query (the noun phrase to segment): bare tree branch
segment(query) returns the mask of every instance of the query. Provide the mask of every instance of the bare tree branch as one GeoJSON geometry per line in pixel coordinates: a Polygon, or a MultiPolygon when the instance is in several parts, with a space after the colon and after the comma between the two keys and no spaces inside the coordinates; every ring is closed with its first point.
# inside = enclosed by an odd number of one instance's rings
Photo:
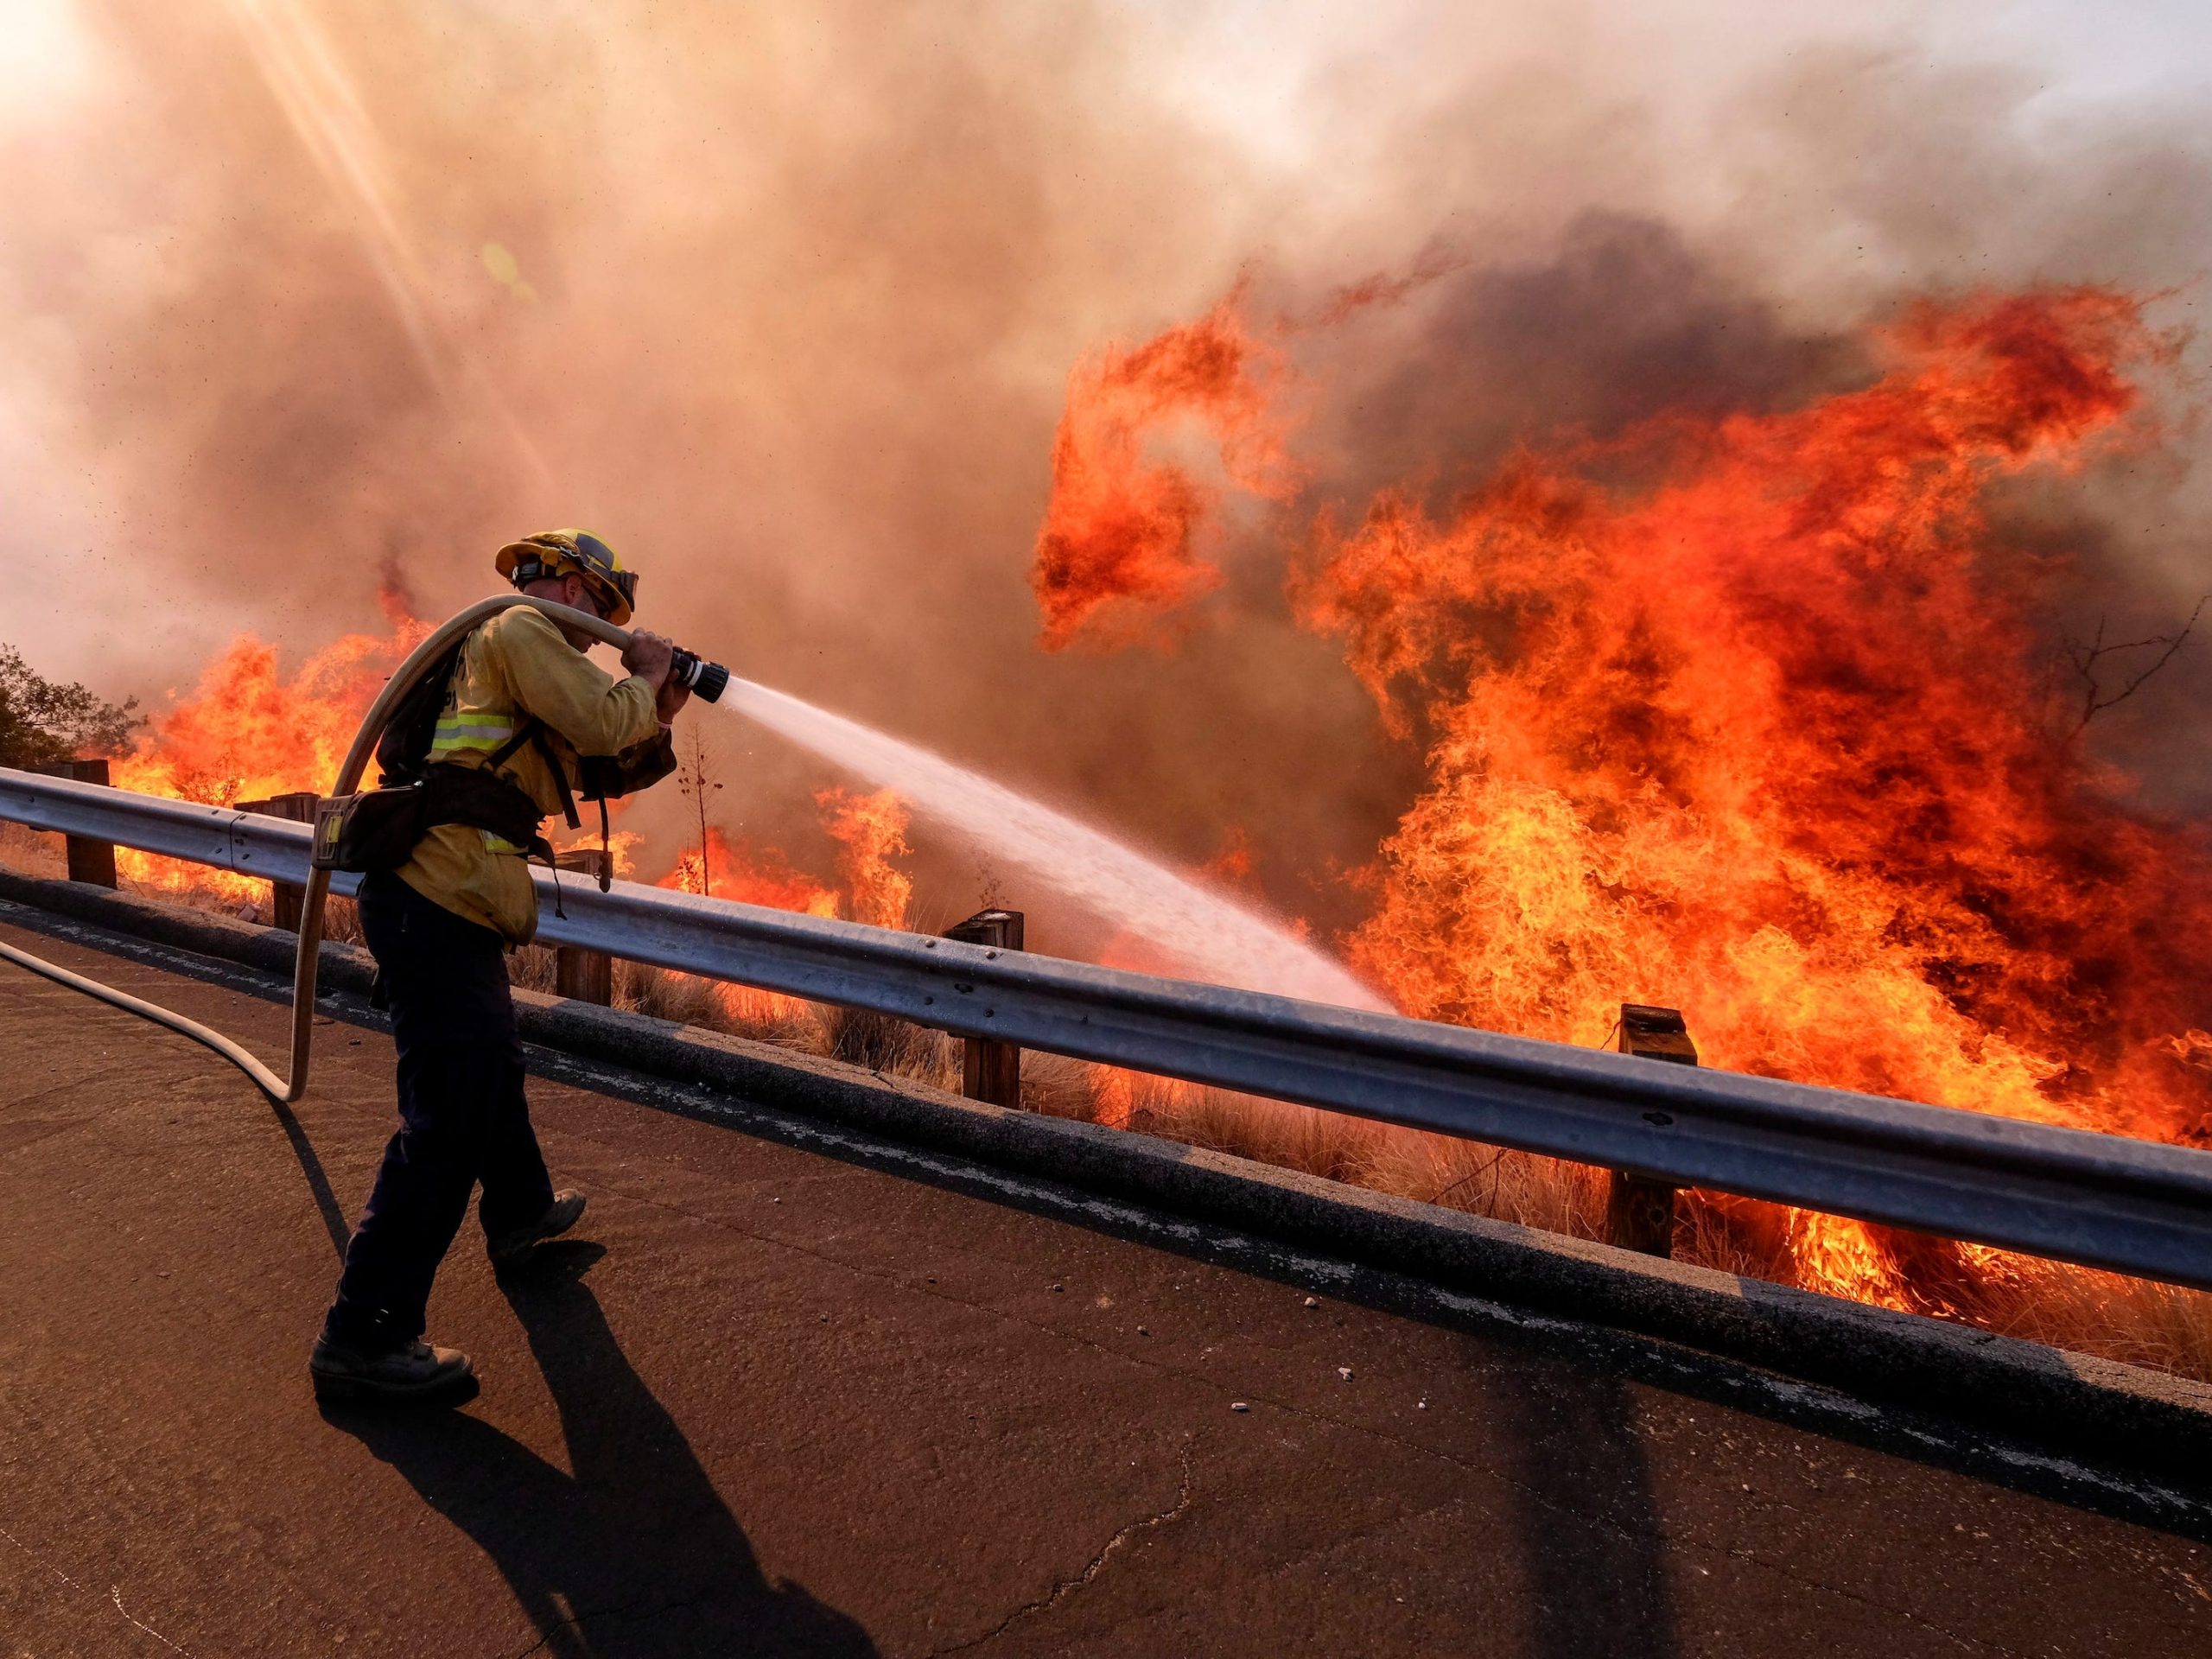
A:
{"type": "Polygon", "coordinates": [[[2077,736],[2097,714],[2126,701],[2175,657],[2190,638],[2212,595],[2202,596],[2180,630],[2171,635],[2160,635],[2128,642],[2105,644],[2106,621],[2101,616],[2094,640],[2085,645],[2069,645],[2067,653],[2084,689],[2080,717],[2071,734],[2077,736]],[[2162,648],[2159,655],[2146,666],[2128,677],[2118,690],[2107,693],[2097,672],[2101,663],[2118,653],[2162,648]]]}
{"type": "Polygon", "coordinates": [[[698,828],[699,890],[702,895],[711,896],[711,865],[708,799],[709,793],[724,786],[712,779],[700,723],[696,720],[690,724],[691,751],[689,764],[679,766],[678,790],[695,802],[698,828]]]}

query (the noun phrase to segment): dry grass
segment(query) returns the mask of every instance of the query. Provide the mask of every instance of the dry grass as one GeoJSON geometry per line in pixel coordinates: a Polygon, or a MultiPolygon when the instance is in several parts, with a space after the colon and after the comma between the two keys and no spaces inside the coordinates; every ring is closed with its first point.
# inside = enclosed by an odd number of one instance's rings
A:
{"type": "Polygon", "coordinates": [[[827,1052],[832,1058],[880,1073],[910,1077],[942,1088],[957,1090],[961,1085],[963,1055],[959,1042],[945,1033],[869,1011],[825,1007],[818,1012],[827,1052]]]}
{"type": "MultiPolygon", "coordinates": [[[[1020,1058],[1021,1105],[1027,1109],[1046,1116],[1087,1122],[1100,1122],[1097,1077],[1102,1069],[1086,1062],[1039,1051],[1023,1050],[1020,1058]]],[[[956,1048],[947,1087],[956,1090],[961,1087],[960,1055],[956,1048]]]]}
{"type": "Polygon", "coordinates": [[[0,823],[0,866],[26,875],[58,879],[67,875],[67,862],[62,836],[36,832],[16,823],[0,823]]]}
{"type": "MultiPolygon", "coordinates": [[[[886,1074],[916,1078],[939,1087],[959,1088],[962,1055],[956,1039],[884,1015],[820,1004],[618,959],[614,965],[613,1007],[836,1058],[886,1074]]],[[[509,957],[511,981],[518,987],[550,995],[556,991],[556,950],[549,945],[531,944],[515,949],[509,957]]]]}
{"type": "Polygon", "coordinates": [[[1384,1128],[1377,1130],[1368,1161],[1357,1178],[1363,1185],[1522,1225],[1586,1238],[1599,1238],[1605,1230],[1606,1173],[1553,1158],[1410,1130],[1384,1128]]]}
{"type": "Polygon", "coordinates": [[[2009,1321],[1989,1323],[1989,1328],[2056,1346],[2212,1381],[2212,1298],[2201,1292],[2083,1269],[2048,1269],[2048,1285],[2042,1293],[2026,1299],[2009,1321]]]}

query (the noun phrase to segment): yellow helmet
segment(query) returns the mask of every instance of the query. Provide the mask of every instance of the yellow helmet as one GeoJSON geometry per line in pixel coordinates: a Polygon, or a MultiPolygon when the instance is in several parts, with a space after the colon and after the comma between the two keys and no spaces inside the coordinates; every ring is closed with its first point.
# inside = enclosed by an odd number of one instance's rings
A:
{"type": "Polygon", "coordinates": [[[581,529],[563,529],[535,534],[502,547],[495,559],[496,569],[518,589],[531,582],[574,573],[582,577],[598,600],[603,619],[619,626],[627,625],[632,613],[638,575],[625,568],[613,549],[598,537],[581,529]]]}

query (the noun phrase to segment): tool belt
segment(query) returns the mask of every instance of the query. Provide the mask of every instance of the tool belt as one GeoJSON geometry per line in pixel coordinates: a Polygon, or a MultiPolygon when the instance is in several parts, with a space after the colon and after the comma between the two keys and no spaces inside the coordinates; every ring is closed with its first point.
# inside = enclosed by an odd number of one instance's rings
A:
{"type": "MultiPolygon", "coordinates": [[[[401,784],[324,800],[317,810],[312,860],[317,868],[361,873],[395,869],[407,862],[430,829],[457,823],[488,832],[550,864],[553,849],[538,830],[543,814],[531,794],[495,770],[526,741],[536,741],[543,747],[541,723],[533,720],[479,767],[435,761],[425,766],[421,776],[401,784]]],[[[563,773],[553,763],[569,823],[577,822],[563,773]]]]}

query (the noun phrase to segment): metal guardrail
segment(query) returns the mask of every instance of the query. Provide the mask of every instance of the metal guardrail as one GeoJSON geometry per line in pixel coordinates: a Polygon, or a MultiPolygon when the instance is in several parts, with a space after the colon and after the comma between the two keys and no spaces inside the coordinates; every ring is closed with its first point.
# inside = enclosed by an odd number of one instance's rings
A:
{"type": "MultiPolygon", "coordinates": [[[[922,1024],[1446,1135],[2186,1285],[2212,1289],[2212,1153],[1649,1060],[822,919],[620,881],[607,893],[564,879],[556,916],[550,878],[540,871],[541,938],[922,1024]]],[[[0,768],[0,818],[283,880],[304,881],[309,865],[307,825],[0,768]]],[[[332,890],[351,893],[358,880],[340,876],[332,890]]]]}

